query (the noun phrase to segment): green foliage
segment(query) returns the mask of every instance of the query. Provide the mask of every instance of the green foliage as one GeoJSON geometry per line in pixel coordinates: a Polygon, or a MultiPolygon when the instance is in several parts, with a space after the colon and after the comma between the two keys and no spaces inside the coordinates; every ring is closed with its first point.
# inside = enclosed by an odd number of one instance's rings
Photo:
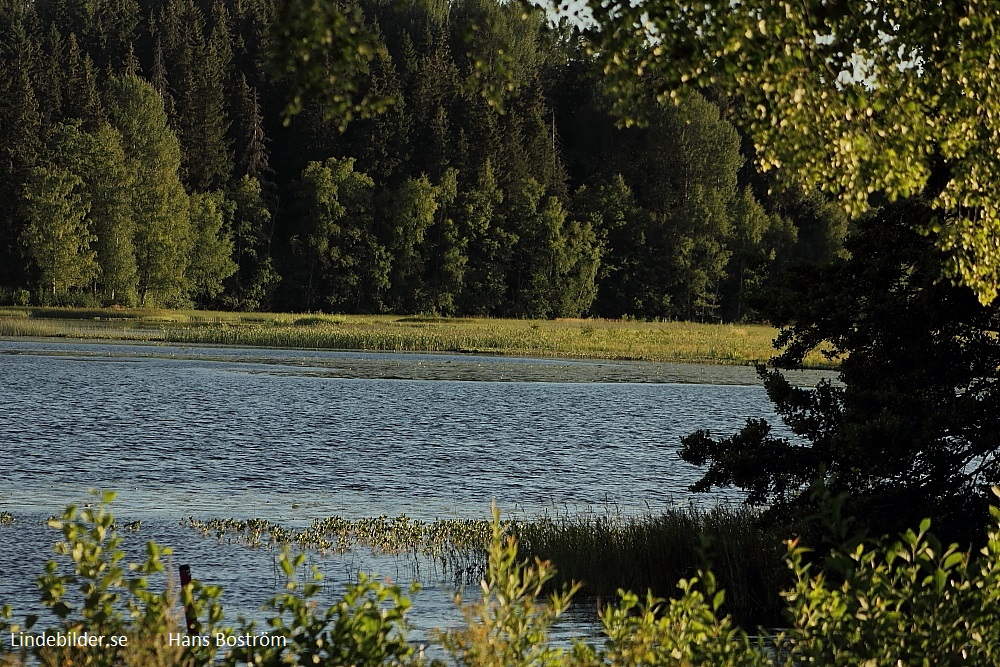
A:
{"type": "Polygon", "coordinates": [[[422,312],[427,301],[427,289],[423,279],[423,267],[426,260],[424,251],[425,237],[435,221],[436,214],[440,206],[438,199],[439,189],[425,175],[418,178],[409,178],[391,193],[391,200],[387,208],[388,238],[388,249],[393,257],[389,282],[391,286],[389,308],[393,312],[422,312]]]}
{"type": "Polygon", "coordinates": [[[304,274],[300,279],[305,285],[305,307],[310,310],[322,306],[336,309],[365,310],[381,305],[382,294],[389,284],[389,260],[385,249],[376,236],[374,229],[372,194],[373,181],[365,174],[354,171],[354,159],[338,160],[332,158],[323,163],[311,162],[303,172],[299,186],[302,218],[301,236],[296,239],[295,249],[303,261],[304,274]]]}
{"type": "Polygon", "coordinates": [[[223,302],[228,306],[237,309],[255,311],[263,308],[272,300],[274,290],[280,278],[274,266],[271,250],[272,213],[264,202],[261,181],[248,175],[240,179],[229,195],[233,201],[232,217],[230,223],[233,239],[233,251],[232,256],[237,268],[227,281],[223,302]]]}
{"type": "Polygon", "coordinates": [[[40,285],[54,297],[71,289],[89,284],[96,276],[98,267],[95,253],[89,246],[95,238],[87,227],[86,218],[89,207],[79,192],[82,181],[72,172],[57,166],[33,168],[24,192],[26,214],[28,223],[22,234],[22,240],[39,271],[40,285]]]}
{"type": "MultiPolygon", "coordinates": [[[[1000,531],[994,526],[988,533],[987,545],[981,550],[979,558],[953,544],[946,548],[929,532],[930,520],[923,520],[918,531],[907,530],[899,540],[871,547],[862,544],[847,553],[834,551],[827,560],[831,565],[829,576],[813,573],[805,555],[809,552],[794,541],[789,543],[789,564],[796,576],[796,585],[786,593],[792,627],[780,635],[777,642],[791,647],[791,657],[801,664],[842,665],[901,664],[1000,665],[1000,646],[997,642],[997,619],[989,610],[995,604],[1000,586],[1000,531]]],[[[1000,519],[1000,511],[991,507],[994,520],[1000,519]]]]}
{"type": "Polygon", "coordinates": [[[167,125],[162,100],[150,84],[135,76],[126,76],[111,80],[108,107],[109,121],[121,135],[127,165],[134,178],[131,200],[132,213],[137,222],[134,240],[138,279],[137,292],[142,305],[179,303],[184,299],[188,285],[187,270],[194,237],[191,228],[188,197],[179,178],[181,155],[177,138],[167,125]]]}
{"type": "Polygon", "coordinates": [[[273,70],[288,77],[293,85],[291,98],[284,110],[286,120],[302,111],[305,99],[320,99],[327,120],[337,120],[343,128],[356,115],[365,116],[383,109],[393,100],[383,97],[370,97],[358,94],[358,80],[365,71],[376,50],[373,36],[364,25],[360,9],[332,0],[293,0],[279,4],[278,14],[271,28],[273,48],[268,56],[273,70]]]}
{"type": "Polygon", "coordinates": [[[204,193],[190,196],[190,219],[194,241],[192,245],[192,253],[187,271],[187,276],[191,284],[191,292],[197,301],[215,297],[223,290],[223,281],[233,274],[238,268],[231,258],[233,254],[233,242],[231,232],[226,223],[226,218],[231,218],[234,206],[221,192],[204,193]]]}
{"type": "MultiPolygon", "coordinates": [[[[42,664],[103,665],[139,665],[152,663],[186,665],[203,664],[212,658],[210,652],[203,651],[185,655],[166,641],[166,633],[180,630],[173,606],[176,601],[176,591],[170,588],[158,593],[150,589],[148,576],[164,572],[163,558],[172,552],[152,542],[147,544],[145,561],[125,565],[121,536],[116,532],[114,518],[107,508],[115,497],[111,492],[95,493],[94,503],[80,509],[71,504],[60,517],[49,520],[49,526],[61,532],[63,539],[55,545],[55,552],[64,559],[49,561],[37,581],[42,602],[58,620],[58,626],[47,628],[45,632],[86,633],[104,637],[103,645],[34,648],[32,652],[42,664]],[[116,645],[110,645],[113,637],[117,637],[116,645]]],[[[221,609],[215,600],[221,591],[216,588],[188,585],[181,592],[182,600],[206,618],[206,631],[214,630],[221,619],[221,609]]],[[[24,628],[29,630],[35,625],[37,618],[28,617],[24,628]]]]}
{"type": "Polygon", "coordinates": [[[1000,254],[994,241],[1000,227],[1000,212],[993,198],[1000,172],[996,126],[998,89],[993,62],[999,39],[992,27],[996,7],[991,0],[952,4],[901,3],[888,7],[857,0],[834,3],[817,0],[795,3],[707,1],[699,3],[600,1],[586,2],[595,26],[591,32],[593,51],[604,68],[621,114],[633,120],[651,86],[662,101],[685,98],[687,85],[708,86],[738,96],[743,108],[742,121],[753,141],[761,168],[776,170],[805,189],[820,188],[838,195],[848,211],[858,214],[867,210],[871,193],[882,192],[892,200],[926,193],[937,213],[921,229],[937,233],[937,245],[948,254],[941,272],[973,288],[983,304],[997,295],[1000,254]]]}
{"type": "Polygon", "coordinates": [[[442,633],[441,643],[459,664],[480,667],[553,667],[567,663],[567,651],[551,646],[549,635],[551,627],[566,610],[579,585],[568,586],[544,599],[540,599],[544,585],[556,574],[551,564],[537,559],[533,564],[519,560],[517,542],[513,537],[504,535],[501,527],[498,508],[494,504],[492,539],[489,548],[486,578],[481,582],[482,600],[463,607],[466,627],[442,633]]]}
{"type": "Polygon", "coordinates": [[[568,219],[568,213],[556,196],[546,196],[544,186],[530,178],[512,190],[508,211],[509,228],[516,237],[509,278],[509,308],[512,313],[520,313],[535,318],[562,317],[578,317],[588,310],[596,294],[594,282],[599,264],[601,251],[589,222],[581,223],[568,219]]]}
{"type": "MultiPolygon", "coordinates": [[[[79,177],[99,269],[97,276],[51,300],[122,305],[308,309],[360,312],[401,311],[524,317],[629,316],[711,320],[745,315],[743,289],[765,282],[785,258],[756,247],[752,276],[737,255],[739,142],[715,105],[696,95],[676,109],[654,110],[645,130],[614,128],[600,64],[572,24],[553,25],[542,8],[493,0],[423,1],[340,0],[166,0],[154,3],[131,0],[4,2],[0,24],[0,288],[39,293],[37,268],[21,242],[28,218],[23,195],[32,167],[55,164],[79,177]],[[371,179],[368,207],[329,246],[340,254],[321,267],[309,240],[315,201],[300,177],[312,162],[322,163],[354,160],[354,171],[371,179]],[[237,272],[218,283],[228,269],[221,259],[208,271],[203,261],[223,246],[203,247],[189,213],[206,210],[185,197],[222,191],[238,208],[226,216],[237,272]],[[620,175],[636,204],[613,234],[602,221],[618,220],[610,198],[602,211],[573,201],[572,191],[596,191],[620,175]]],[[[800,257],[837,236],[831,226],[799,237],[800,257]]],[[[769,196],[759,200],[768,216],[781,206],[769,196]]]]}
{"type": "MultiPolygon", "coordinates": [[[[351,667],[372,667],[410,664],[416,650],[406,639],[406,613],[412,604],[399,587],[372,580],[362,573],[356,583],[350,584],[341,599],[330,607],[320,609],[313,598],[322,590],[322,577],[314,568],[311,581],[302,584],[295,579],[295,574],[305,563],[305,554],[292,557],[286,549],[279,557],[279,564],[288,580],[285,593],[277,595],[265,605],[264,610],[275,613],[268,621],[272,645],[264,648],[252,647],[239,647],[226,654],[226,663],[234,665],[251,665],[265,667],[283,665],[325,665],[351,667]],[[285,638],[287,646],[274,640],[285,638]]],[[[241,628],[241,634],[254,634],[253,623],[241,628]]]]}
{"type": "Polygon", "coordinates": [[[100,266],[99,284],[107,302],[129,306],[136,305],[138,279],[134,243],[136,224],[131,207],[134,186],[133,175],[129,172],[120,134],[104,122],[93,132],[84,136],[85,150],[82,162],[82,177],[86,194],[90,202],[89,220],[96,237],[97,260],[100,266]]]}
{"type": "MultiPolygon", "coordinates": [[[[495,508],[481,601],[463,606],[464,624],[436,637],[457,665],[472,667],[630,667],[666,665],[864,667],[901,664],[1000,665],[995,606],[1000,598],[1000,510],[992,508],[993,523],[978,554],[943,545],[930,532],[927,519],[895,540],[831,551],[821,573],[797,539],[788,541],[786,561],[795,583],[786,591],[787,625],[783,631],[754,640],[722,613],[725,596],[709,570],[679,582],[676,594],[669,600],[620,591],[620,601],[601,610],[603,644],[576,639],[570,648],[556,646],[549,631],[569,606],[577,585],[543,598],[543,589],[555,573],[551,563],[520,561],[517,540],[505,534],[495,508]]],[[[39,580],[42,599],[59,621],[47,631],[71,631],[128,637],[124,647],[36,648],[16,656],[2,652],[0,660],[15,664],[17,659],[69,665],[326,665],[418,665],[427,663],[406,640],[406,616],[411,604],[400,589],[363,577],[327,609],[318,605],[319,575],[303,585],[294,578],[306,558],[283,553],[279,561],[289,584],[266,607],[276,614],[268,620],[269,646],[240,646],[216,657],[214,648],[168,646],[166,633],[181,631],[173,614],[171,588],[162,594],[152,591],[147,578],[163,571],[162,557],[170,552],[150,542],[144,562],[126,567],[108,504],[114,494],[102,494],[94,507],[71,508],[49,524],[63,533],[55,551],[68,563],[50,562],[39,580]]],[[[198,613],[201,633],[223,632],[217,589],[193,583],[182,590],[182,601],[198,613]]],[[[0,631],[17,633],[22,628],[11,624],[12,609],[0,609],[0,631]]],[[[254,623],[240,625],[240,635],[260,636],[254,623]]]]}
{"type": "Polygon", "coordinates": [[[491,161],[487,160],[475,186],[459,195],[457,218],[461,221],[467,245],[468,262],[464,276],[465,286],[460,299],[460,312],[472,313],[482,315],[498,312],[503,306],[506,290],[506,277],[511,249],[516,238],[513,234],[504,228],[502,214],[504,195],[497,182],[491,161]]]}
{"type": "Polygon", "coordinates": [[[1000,481],[997,440],[1000,395],[996,381],[1000,359],[997,307],[982,307],[970,289],[940,282],[942,255],[934,250],[931,240],[912,231],[911,224],[927,221],[934,213],[919,199],[887,207],[859,226],[846,245],[851,255],[825,267],[800,267],[779,284],[765,316],[784,328],[775,345],[785,349],[774,361],[779,367],[797,368],[808,353],[824,348],[828,357],[840,361],[840,387],[825,382],[815,389],[793,388],[778,371],[759,370],[776,411],[797,438],[778,437],[765,421],[753,419],[734,436],[715,440],[704,430],[685,438],[681,456],[692,463],[710,466],[696,489],[734,485],[749,491],[749,502],[771,504],[776,515],[806,520],[814,511],[807,489],[820,479],[835,493],[848,492],[847,510],[878,534],[895,531],[926,516],[938,520],[959,540],[973,539],[986,514],[986,489],[1000,481]]]}

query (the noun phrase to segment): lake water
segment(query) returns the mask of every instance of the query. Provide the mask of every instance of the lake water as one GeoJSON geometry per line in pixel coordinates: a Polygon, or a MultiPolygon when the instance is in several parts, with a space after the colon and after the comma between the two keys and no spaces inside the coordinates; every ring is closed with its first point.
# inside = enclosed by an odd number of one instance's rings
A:
{"type": "MultiPolygon", "coordinates": [[[[273,552],[215,541],[178,524],[183,517],[260,517],[294,526],[334,514],[351,517],[406,514],[420,519],[487,517],[494,498],[505,512],[525,515],[595,511],[641,513],[696,500],[686,489],[701,473],[677,457],[680,437],[703,427],[721,435],[737,430],[747,417],[774,417],[753,369],[736,367],[497,358],[464,356],[71,343],[0,340],[0,508],[18,517],[14,525],[0,527],[0,603],[13,604],[18,615],[39,611],[33,579],[50,556],[55,534],[42,523],[70,502],[86,502],[89,487],[118,490],[115,512],[121,521],[143,520],[141,531],[129,535],[129,549],[138,552],[149,538],[174,546],[174,563],[191,563],[195,577],[225,587],[227,613],[259,616],[259,607],[280,585],[273,552]]],[[[311,556],[327,577],[330,596],[360,571],[375,571],[406,581],[414,577],[412,563],[361,553],[335,557],[311,556]]],[[[413,618],[419,636],[457,619],[447,583],[423,572],[425,590],[416,596],[413,618]]],[[[738,501],[738,495],[721,493],[699,502],[738,501]]],[[[809,373],[798,380],[813,385],[820,375],[809,373]]],[[[565,630],[573,633],[588,624],[582,620],[565,630]]]]}

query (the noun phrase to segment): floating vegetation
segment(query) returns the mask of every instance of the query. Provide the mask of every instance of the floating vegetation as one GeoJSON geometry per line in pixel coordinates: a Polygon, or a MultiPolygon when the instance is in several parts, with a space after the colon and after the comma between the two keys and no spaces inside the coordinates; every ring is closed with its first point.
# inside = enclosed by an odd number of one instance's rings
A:
{"type": "MultiPolygon", "coordinates": [[[[500,522],[504,533],[517,538],[524,556],[553,562],[557,572],[553,585],[581,581],[583,594],[601,599],[614,599],[617,590],[652,590],[655,595],[671,596],[680,578],[689,578],[710,565],[727,590],[726,607],[741,623],[779,622],[782,602],[777,593],[787,584],[788,572],[782,559],[785,552],[778,534],[761,526],[757,511],[743,507],[720,506],[713,509],[679,508],[642,516],[622,515],[610,509],[605,515],[593,514],[527,518],[500,522]]],[[[440,519],[428,522],[402,515],[394,518],[383,516],[353,520],[338,516],[315,520],[306,528],[288,528],[264,519],[216,519],[205,521],[189,518],[181,523],[200,531],[204,536],[258,548],[278,548],[287,546],[329,554],[343,554],[366,548],[374,555],[405,558],[417,573],[427,563],[435,573],[467,584],[479,582],[485,570],[492,530],[489,520],[440,519]]]]}
{"type": "MultiPolygon", "coordinates": [[[[417,564],[425,561],[441,573],[453,577],[456,581],[477,582],[482,576],[492,533],[491,522],[484,520],[442,519],[426,522],[403,515],[394,518],[383,515],[378,517],[353,520],[338,516],[315,520],[307,528],[290,528],[259,518],[248,519],[220,518],[204,521],[193,518],[183,519],[182,524],[201,532],[203,536],[256,548],[277,548],[288,546],[317,551],[323,554],[344,554],[362,547],[374,554],[407,558],[417,564]]],[[[504,522],[505,531],[512,532],[514,522],[504,522]]]]}
{"type": "Polygon", "coordinates": [[[4,512],[0,512],[0,525],[11,525],[17,521],[14,515],[6,511],[2,511],[4,512]]]}

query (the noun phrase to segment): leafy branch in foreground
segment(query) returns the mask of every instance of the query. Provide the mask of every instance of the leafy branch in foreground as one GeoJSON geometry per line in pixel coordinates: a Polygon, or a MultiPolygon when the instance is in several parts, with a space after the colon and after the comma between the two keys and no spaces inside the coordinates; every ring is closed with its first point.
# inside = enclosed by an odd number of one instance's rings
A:
{"type": "Polygon", "coordinates": [[[798,2],[708,0],[690,3],[668,1],[590,0],[585,3],[594,27],[589,31],[592,51],[603,66],[620,114],[633,121],[651,91],[663,101],[682,98],[696,85],[733,95],[742,108],[738,119],[753,140],[759,164],[806,189],[820,188],[839,196],[847,209],[856,216],[868,209],[874,192],[893,200],[926,194],[938,215],[918,228],[936,234],[938,247],[946,252],[942,273],[972,288],[984,305],[998,295],[1000,208],[994,195],[1000,183],[1000,88],[995,60],[1000,34],[995,30],[996,0],[936,3],[920,2],[874,3],[863,0],[805,0],[798,2]]]}
{"type": "MultiPolygon", "coordinates": [[[[621,600],[600,614],[605,641],[599,645],[580,639],[561,647],[550,632],[580,586],[571,586],[543,599],[541,590],[554,573],[551,563],[519,561],[517,540],[503,533],[496,510],[482,599],[464,608],[465,625],[438,635],[443,650],[461,667],[619,667],[701,665],[716,667],[798,665],[850,667],[897,664],[1000,665],[1000,622],[993,611],[1000,600],[1000,509],[994,508],[986,546],[978,554],[944,546],[929,531],[929,521],[893,540],[831,552],[821,573],[814,570],[816,561],[796,539],[788,542],[787,562],[796,582],[786,593],[788,628],[773,636],[759,630],[757,641],[720,612],[725,597],[710,571],[680,582],[677,596],[669,600],[621,592],[621,600]]],[[[146,576],[161,571],[160,548],[150,545],[146,562],[133,568],[138,576],[126,578],[111,515],[105,506],[112,496],[105,494],[96,508],[70,509],[53,524],[64,532],[56,551],[72,560],[72,574],[58,572],[60,564],[49,565],[43,578],[43,599],[61,620],[49,632],[76,630],[127,635],[128,645],[120,651],[67,649],[0,650],[0,664],[18,665],[33,659],[45,665],[181,665],[185,667],[208,665],[353,665],[376,666],[443,665],[437,660],[428,662],[406,639],[406,616],[411,604],[399,588],[364,578],[329,608],[318,606],[319,576],[302,585],[293,578],[305,557],[282,556],[281,565],[290,582],[266,607],[274,613],[264,646],[234,648],[217,656],[215,647],[174,647],[164,640],[168,632],[180,632],[176,614],[170,614],[172,596],[151,592],[146,576]],[[83,594],[79,601],[71,601],[71,593],[83,594]]],[[[218,591],[185,587],[184,599],[208,615],[201,632],[219,628],[218,591]]],[[[0,632],[14,632],[8,608],[0,618],[0,632]]],[[[254,634],[254,624],[242,624],[240,634],[254,634]]]]}

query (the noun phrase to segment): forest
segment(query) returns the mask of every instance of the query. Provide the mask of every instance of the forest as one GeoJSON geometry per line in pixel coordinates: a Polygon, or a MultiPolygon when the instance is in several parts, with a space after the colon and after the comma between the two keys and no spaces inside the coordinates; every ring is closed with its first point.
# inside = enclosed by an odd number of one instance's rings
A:
{"type": "Polygon", "coordinates": [[[731,124],[735,105],[722,95],[691,94],[677,107],[648,101],[645,123],[626,127],[612,111],[621,91],[609,91],[602,69],[573,23],[492,0],[359,0],[351,9],[375,39],[358,63],[355,95],[369,101],[363,114],[330,116],[330,100],[305,99],[297,115],[283,114],[295,88],[269,57],[280,3],[274,0],[0,0],[0,303],[20,305],[145,306],[359,313],[383,312],[540,318],[582,317],[731,321],[760,319],[751,296],[795,264],[826,262],[840,255],[848,221],[843,209],[818,195],[780,189],[752,169],[753,144],[731,124]],[[495,81],[481,72],[480,46],[500,43],[505,79],[495,81]],[[494,89],[502,90],[503,105],[491,103],[494,89]]]}

